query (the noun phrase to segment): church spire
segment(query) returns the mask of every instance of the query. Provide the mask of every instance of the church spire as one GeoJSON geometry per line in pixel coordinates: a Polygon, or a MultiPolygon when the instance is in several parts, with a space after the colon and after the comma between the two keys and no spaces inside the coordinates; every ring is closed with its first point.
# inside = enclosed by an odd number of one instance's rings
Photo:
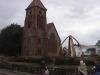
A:
{"type": "Polygon", "coordinates": [[[26,10],[35,6],[43,9],[47,10],[40,0],[33,0],[30,5],[26,8],[26,10]]]}

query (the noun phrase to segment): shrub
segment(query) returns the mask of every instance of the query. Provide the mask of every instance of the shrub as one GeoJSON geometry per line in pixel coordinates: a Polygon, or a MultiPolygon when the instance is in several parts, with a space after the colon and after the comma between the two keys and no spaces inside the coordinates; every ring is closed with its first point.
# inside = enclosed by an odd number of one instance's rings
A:
{"type": "Polygon", "coordinates": [[[72,57],[66,58],[64,58],[60,56],[55,59],[55,64],[58,65],[79,65],[79,62],[80,60],[76,58],[70,58],[72,57]]]}
{"type": "Polygon", "coordinates": [[[65,58],[64,58],[60,56],[55,59],[55,64],[58,65],[65,65],[67,63],[65,58]]]}
{"type": "Polygon", "coordinates": [[[27,60],[25,58],[17,56],[13,57],[12,61],[21,62],[25,62],[27,60]]]}
{"type": "Polygon", "coordinates": [[[89,56],[94,57],[99,57],[99,55],[97,54],[92,54],[89,56]]]}
{"type": "Polygon", "coordinates": [[[45,60],[46,64],[51,64],[53,61],[51,57],[47,56],[43,56],[43,57],[39,59],[39,63],[40,62],[43,60],[45,60]]]}
{"type": "Polygon", "coordinates": [[[85,62],[87,66],[92,65],[94,65],[94,61],[92,60],[84,60],[84,62],[85,62]]]}
{"type": "Polygon", "coordinates": [[[35,63],[40,63],[40,58],[27,57],[26,59],[26,57],[22,57],[16,56],[17,57],[13,57],[13,58],[9,60],[12,61],[18,62],[22,62],[35,63]]]}
{"type": "Polygon", "coordinates": [[[68,58],[67,60],[67,64],[70,65],[79,65],[79,61],[81,61],[76,58],[68,58]]]}

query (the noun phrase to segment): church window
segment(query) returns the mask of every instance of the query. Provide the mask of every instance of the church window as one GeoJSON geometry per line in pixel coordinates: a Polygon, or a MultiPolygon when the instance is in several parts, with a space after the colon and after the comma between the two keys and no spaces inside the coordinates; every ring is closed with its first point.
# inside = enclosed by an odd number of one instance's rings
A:
{"type": "Polygon", "coordinates": [[[29,37],[28,40],[28,54],[30,54],[31,47],[30,43],[31,45],[31,37],[29,37]]]}
{"type": "Polygon", "coordinates": [[[41,26],[42,28],[44,24],[44,20],[43,15],[38,15],[37,18],[37,26],[41,28],[41,26]]]}
{"type": "Polygon", "coordinates": [[[39,11],[39,14],[42,14],[42,11],[39,11]]]}
{"type": "Polygon", "coordinates": [[[38,41],[39,44],[41,44],[41,38],[39,38],[38,41]]]}
{"type": "Polygon", "coordinates": [[[32,12],[33,11],[29,10],[29,14],[32,14],[32,12]]]}
{"type": "Polygon", "coordinates": [[[57,49],[57,42],[55,38],[55,35],[53,33],[50,35],[49,46],[49,50],[54,51],[58,50],[57,49]]]}
{"type": "Polygon", "coordinates": [[[41,48],[38,48],[38,55],[42,55],[42,53],[41,48]]]}
{"type": "Polygon", "coordinates": [[[28,22],[28,28],[30,28],[32,23],[32,21],[30,19],[28,22]]]}
{"type": "Polygon", "coordinates": [[[29,15],[28,18],[28,28],[31,28],[32,24],[32,15],[29,15]]]}

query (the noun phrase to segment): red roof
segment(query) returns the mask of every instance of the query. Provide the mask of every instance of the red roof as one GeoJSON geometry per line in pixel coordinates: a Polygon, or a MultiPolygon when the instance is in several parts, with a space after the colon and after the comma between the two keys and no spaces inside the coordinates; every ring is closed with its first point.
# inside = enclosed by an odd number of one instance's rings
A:
{"type": "Polygon", "coordinates": [[[26,9],[28,9],[35,6],[39,7],[43,9],[47,10],[40,0],[33,0],[31,3],[26,9]]]}

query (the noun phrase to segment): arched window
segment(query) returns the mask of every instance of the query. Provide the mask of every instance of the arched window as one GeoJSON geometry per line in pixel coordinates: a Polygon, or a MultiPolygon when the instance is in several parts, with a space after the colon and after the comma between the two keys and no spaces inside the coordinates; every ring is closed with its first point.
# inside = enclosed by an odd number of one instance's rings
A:
{"type": "Polygon", "coordinates": [[[31,47],[31,37],[29,37],[28,40],[28,55],[30,55],[31,47]]]}
{"type": "Polygon", "coordinates": [[[39,28],[43,27],[44,23],[44,20],[43,15],[38,15],[37,18],[37,25],[39,28]]]}
{"type": "Polygon", "coordinates": [[[32,24],[32,15],[29,15],[28,18],[28,28],[31,28],[32,24]]]}
{"type": "Polygon", "coordinates": [[[52,33],[50,36],[49,46],[50,44],[49,49],[51,51],[56,51],[57,49],[57,41],[55,35],[52,33]]]}
{"type": "Polygon", "coordinates": [[[42,51],[41,48],[38,48],[38,55],[41,56],[42,55],[42,51]]]}

